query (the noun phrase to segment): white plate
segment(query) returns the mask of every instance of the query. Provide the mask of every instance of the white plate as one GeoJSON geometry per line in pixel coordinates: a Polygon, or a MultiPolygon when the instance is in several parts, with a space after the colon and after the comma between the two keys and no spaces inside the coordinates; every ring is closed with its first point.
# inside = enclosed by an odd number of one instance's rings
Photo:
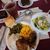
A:
{"type": "MultiPolygon", "coordinates": [[[[33,0],[30,0],[30,5],[22,6],[21,0],[18,0],[18,5],[21,7],[25,8],[29,7],[33,4],[33,0]]],[[[36,1],[37,0],[35,0],[35,1],[36,1]]]]}
{"type": "MultiPolygon", "coordinates": [[[[10,47],[10,43],[8,43],[8,37],[10,32],[10,29],[8,27],[6,31],[7,34],[6,34],[6,43],[8,48],[9,48],[9,50],[17,50],[17,48],[15,47],[15,49],[13,49],[12,47],[10,47]]],[[[32,50],[36,50],[37,47],[39,43],[39,33],[37,32],[36,36],[37,34],[36,44],[32,50]]],[[[21,22],[23,24],[31,25],[26,22],[21,22]]],[[[15,45],[15,46],[17,46],[15,45]]]]}
{"type": "Polygon", "coordinates": [[[34,29],[35,30],[42,33],[42,34],[46,34],[50,31],[50,27],[48,30],[41,30],[34,26],[34,22],[33,24],[32,19],[34,19],[40,16],[43,16],[41,17],[49,15],[47,16],[50,17],[50,14],[45,13],[43,12],[39,12],[41,13],[36,13],[36,14],[32,16],[31,23],[31,24],[34,29]]]}

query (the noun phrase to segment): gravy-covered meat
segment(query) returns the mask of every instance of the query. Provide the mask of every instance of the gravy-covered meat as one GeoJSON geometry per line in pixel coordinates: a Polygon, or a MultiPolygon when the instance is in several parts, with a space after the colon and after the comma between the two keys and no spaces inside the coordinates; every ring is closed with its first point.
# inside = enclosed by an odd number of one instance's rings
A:
{"type": "Polygon", "coordinates": [[[17,49],[20,50],[28,50],[28,46],[29,47],[27,44],[19,42],[21,41],[19,39],[16,43],[17,49]]]}

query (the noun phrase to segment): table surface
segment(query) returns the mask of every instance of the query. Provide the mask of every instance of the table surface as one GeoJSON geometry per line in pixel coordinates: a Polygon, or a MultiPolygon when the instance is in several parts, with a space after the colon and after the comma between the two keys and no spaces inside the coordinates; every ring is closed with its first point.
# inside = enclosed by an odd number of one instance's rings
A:
{"type": "MultiPolygon", "coordinates": [[[[47,5],[44,0],[39,0],[39,1],[32,3],[34,4],[30,7],[29,8],[37,7],[38,7],[44,11],[44,12],[48,12],[48,11],[50,8],[50,0],[48,0],[48,1],[47,5]]],[[[50,50],[50,39],[46,39],[44,40],[40,40],[39,44],[37,48],[37,50],[50,50]]],[[[26,8],[22,8],[18,6],[18,3],[17,5],[17,10],[22,10],[26,8]]],[[[1,0],[0,1],[0,9],[2,9],[2,4],[1,0]]],[[[5,49],[6,50],[8,50],[7,46],[5,49]]],[[[0,26],[2,25],[4,24],[0,24],[0,26]]],[[[50,36],[50,33],[49,34],[50,36]]],[[[27,8],[27,9],[28,9],[28,8],[27,8]]]]}

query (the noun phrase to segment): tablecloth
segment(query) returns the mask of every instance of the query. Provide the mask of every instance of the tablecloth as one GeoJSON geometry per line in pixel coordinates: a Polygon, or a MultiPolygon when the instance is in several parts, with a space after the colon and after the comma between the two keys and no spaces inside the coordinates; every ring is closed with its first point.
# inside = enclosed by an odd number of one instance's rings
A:
{"type": "MultiPolygon", "coordinates": [[[[39,1],[32,3],[34,4],[30,7],[29,8],[35,7],[39,7],[41,9],[45,12],[49,12],[48,11],[50,8],[50,0],[48,0],[48,1],[47,5],[44,0],[39,0],[39,1]]],[[[39,44],[37,48],[37,50],[50,50],[50,39],[43,39],[45,40],[40,40],[39,44]]],[[[22,10],[26,8],[22,8],[18,6],[18,3],[17,5],[17,10],[22,10]]],[[[2,9],[2,5],[1,7],[2,3],[0,0],[0,9],[2,9]]],[[[7,46],[5,49],[6,50],[8,50],[7,46]]],[[[4,24],[0,24],[0,26],[2,25],[4,24]]],[[[50,32],[49,35],[50,37],[50,32]]]]}

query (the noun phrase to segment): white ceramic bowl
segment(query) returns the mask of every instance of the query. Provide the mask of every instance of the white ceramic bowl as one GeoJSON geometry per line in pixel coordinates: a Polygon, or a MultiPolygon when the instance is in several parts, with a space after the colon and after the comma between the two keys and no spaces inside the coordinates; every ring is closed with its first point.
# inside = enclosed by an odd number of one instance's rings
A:
{"type": "Polygon", "coordinates": [[[18,0],[18,5],[23,8],[31,7],[30,6],[34,3],[32,2],[34,1],[30,0],[30,4],[25,6],[22,5],[21,0],[18,0]]]}
{"type": "Polygon", "coordinates": [[[45,34],[49,32],[50,32],[50,28],[47,30],[41,30],[36,27],[35,26],[33,22],[32,23],[32,19],[34,19],[40,16],[43,16],[41,17],[49,15],[47,16],[50,17],[50,14],[45,13],[43,12],[39,12],[41,13],[36,13],[36,14],[32,16],[31,23],[31,24],[35,31],[42,32],[40,33],[45,34]]]}
{"type": "MultiPolygon", "coordinates": [[[[9,32],[10,34],[10,30],[11,29],[7,28],[6,33],[7,33],[6,38],[6,42],[7,46],[9,49],[10,50],[15,50],[9,46],[8,40],[9,32]]],[[[36,50],[37,47],[39,43],[39,34],[40,33],[36,32],[37,39],[36,40],[36,44],[32,50],[36,50]]],[[[23,24],[29,25],[32,26],[26,22],[20,22],[23,24]]],[[[16,50],[18,49],[16,48],[14,49],[16,50]]]]}

